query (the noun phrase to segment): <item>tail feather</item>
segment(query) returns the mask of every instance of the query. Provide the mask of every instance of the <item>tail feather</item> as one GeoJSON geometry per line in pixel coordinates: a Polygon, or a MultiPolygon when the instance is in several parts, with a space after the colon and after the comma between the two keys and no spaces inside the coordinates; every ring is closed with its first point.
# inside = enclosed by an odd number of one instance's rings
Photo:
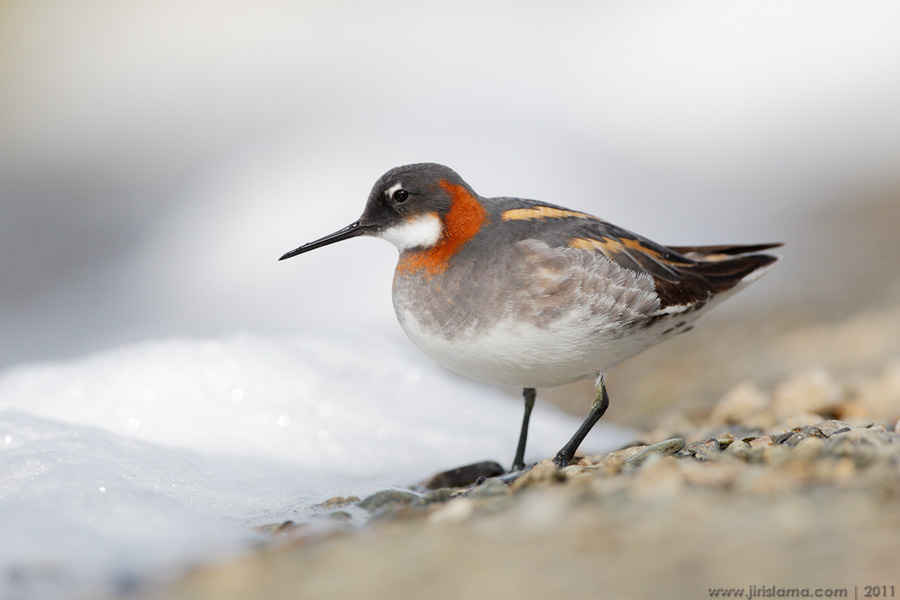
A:
{"type": "Polygon", "coordinates": [[[760,252],[766,250],[779,247],[783,245],[782,243],[765,243],[767,244],[744,245],[720,245],[698,246],[669,246],[669,248],[679,254],[695,260],[710,261],[726,260],[736,256],[760,252]]]}
{"type": "Polygon", "coordinates": [[[758,278],[774,263],[778,260],[779,256],[764,254],[752,254],[730,258],[725,260],[700,261],[687,268],[691,273],[698,275],[709,281],[715,294],[722,293],[742,283],[748,283],[758,278]],[[751,281],[746,281],[749,277],[751,281]]]}
{"type": "Polygon", "coordinates": [[[739,291],[766,273],[781,258],[777,255],[763,254],[741,254],[741,249],[748,249],[752,252],[759,248],[766,249],[779,246],[766,244],[754,246],[712,246],[689,248],[671,248],[694,262],[677,267],[683,278],[677,283],[656,279],[656,288],[661,300],[663,310],[671,306],[688,306],[707,303],[714,298],[721,300],[739,291]]]}

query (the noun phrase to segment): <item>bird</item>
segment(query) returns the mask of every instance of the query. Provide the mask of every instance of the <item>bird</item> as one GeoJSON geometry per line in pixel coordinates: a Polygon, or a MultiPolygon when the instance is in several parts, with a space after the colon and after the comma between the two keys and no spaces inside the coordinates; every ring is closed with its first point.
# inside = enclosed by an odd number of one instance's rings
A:
{"type": "Polygon", "coordinates": [[[587,418],[551,461],[561,469],[572,461],[578,446],[610,405],[605,379],[608,370],[647,348],[691,329],[698,317],[772,268],[779,256],[762,252],[783,244],[684,246],[664,246],[589,214],[540,201],[510,197],[483,198],[451,168],[435,163],[416,163],[393,168],[376,180],[359,219],[342,229],[283,254],[281,261],[352,237],[367,236],[385,239],[400,250],[392,285],[393,308],[403,330],[419,349],[442,366],[475,380],[523,388],[524,412],[511,472],[523,471],[530,417],[538,389],[594,378],[594,395],[587,418]]]}

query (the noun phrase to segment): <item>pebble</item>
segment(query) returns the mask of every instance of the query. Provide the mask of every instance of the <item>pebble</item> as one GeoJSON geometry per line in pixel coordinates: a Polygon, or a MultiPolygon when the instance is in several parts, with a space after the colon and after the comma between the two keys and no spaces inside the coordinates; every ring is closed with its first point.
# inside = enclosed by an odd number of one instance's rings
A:
{"type": "Polygon", "coordinates": [[[748,443],[742,440],[736,440],[726,448],[724,452],[729,456],[742,458],[746,458],[749,454],[751,447],[748,443]]]}
{"type": "Polygon", "coordinates": [[[393,489],[379,491],[365,498],[357,503],[358,506],[370,512],[376,512],[399,507],[414,506],[420,506],[425,504],[426,500],[424,496],[409,490],[393,489]]]}
{"type": "Polygon", "coordinates": [[[816,427],[825,437],[829,437],[833,435],[847,431],[851,429],[850,425],[842,421],[834,420],[826,420],[817,424],[816,427]]]}
{"type": "Polygon", "coordinates": [[[625,460],[625,466],[632,468],[639,467],[649,459],[672,455],[682,450],[685,446],[685,441],[680,438],[672,438],[655,444],[644,447],[629,455],[625,460]]]}
{"type": "Polygon", "coordinates": [[[567,475],[563,472],[574,467],[566,467],[566,469],[558,469],[549,458],[538,463],[512,482],[509,487],[512,491],[516,491],[526,487],[537,485],[545,486],[549,484],[565,482],[567,475]]]}
{"type": "MultiPolygon", "coordinates": [[[[687,444],[683,437],[673,437],[651,445],[637,444],[600,456],[581,457],[562,470],[546,459],[522,473],[504,478],[502,466],[493,462],[482,462],[439,473],[422,485],[430,491],[420,494],[412,490],[394,489],[380,491],[362,500],[354,497],[329,499],[319,506],[332,509],[355,503],[376,517],[424,514],[430,524],[455,523],[475,518],[481,506],[508,506],[521,490],[559,489],[561,506],[566,505],[565,494],[594,494],[602,498],[668,498],[698,488],[733,490],[739,494],[767,495],[823,484],[847,486],[869,471],[876,480],[885,471],[890,479],[900,461],[900,422],[884,421],[890,428],[875,423],[871,416],[849,414],[845,420],[825,419],[818,415],[842,414],[842,388],[823,370],[814,370],[796,376],[778,386],[771,396],[746,383],[727,393],[706,422],[699,421],[686,434],[696,439],[687,444]],[[435,510],[404,511],[433,504],[435,510]],[[584,488],[571,487],[576,480],[588,483],[584,488]],[[754,426],[746,426],[752,413],[754,426]],[[772,423],[761,429],[760,423],[772,423]]],[[[529,523],[556,523],[560,515],[545,516],[545,498],[533,497],[529,523]]],[[[290,523],[271,525],[273,533],[292,527],[290,523]]]]}
{"type": "Polygon", "coordinates": [[[773,444],[782,444],[790,447],[794,447],[802,441],[811,437],[824,438],[824,435],[817,427],[806,425],[795,427],[788,431],[776,435],[773,439],[773,444]]]}
{"type": "Polygon", "coordinates": [[[442,488],[459,488],[468,486],[473,484],[480,479],[495,477],[504,474],[505,470],[501,465],[494,461],[481,461],[483,462],[474,463],[439,473],[433,476],[424,483],[424,487],[430,490],[434,490],[442,488]]]}
{"type": "Polygon", "coordinates": [[[342,507],[350,504],[359,502],[361,500],[356,496],[350,496],[346,497],[340,496],[331,498],[317,505],[316,508],[331,509],[342,507]]]}
{"type": "Polygon", "coordinates": [[[746,440],[751,448],[756,448],[762,446],[772,446],[774,443],[774,439],[772,435],[757,437],[746,440]]]}
{"type": "Polygon", "coordinates": [[[467,497],[474,498],[483,498],[490,497],[505,496],[510,493],[510,485],[500,479],[489,479],[463,492],[467,497]]]}
{"type": "MultiPolygon", "coordinates": [[[[783,580],[815,583],[824,571],[849,580],[890,582],[893,565],[889,559],[898,534],[900,479],[900,361],[887,373],[875,376],[841,370],[838,363],[826,363],[832,371],[812,370],[760,388],[748,383],[733,388],[713,409],[691,404],[688,416],[671,417],[640,437],[660,444],[637,444],[607,454],[580,459],[562,470],[545,460],[509,483],[498,477],[466,489],[443,487],[425,494],[393,489],[359,501],[374,519],[392,519],[391,527],[371,527],[370,535],[342,534],[290,550],[284,571],[297,579],[284,588],[289,595],[311,578],[327,582],[361,582],[341,596],[368,595],[396,597],[443,572],[447,577],[431,587],[443,598],[477,595],[503,597],[513,591],[520,597],[546,597],[548,588],[573,598],[602,579],[607,597],[698,596],[698,583],[689,577],[690,589],[677,586],[684,574],[685,552],[706,571],[752,581],[783,580]],[[700,532],[713,542],[683,546],[700,532]],[[646,582],[659,585],[649,593],[634,587],[646,582]],[[340,577],[352,564],[353,577],[340,577]],[[625,587],[614,588],[618,574],[625,587]]],[[[846,344],[822,339],[810,345],[802,363],[847,354],[846,344]]],[[[868,331],[899,349],[900,308],[891,331],[874,318],[868,331]]],[[[231,568],[214,572],[209,579],[227,589],[235,589],[231,568]]],[[[261,589],[277,580],[267,563],[257,583],[261,589]]],[[[297,529],[287,535],[312,538],[315,527],[297,529]]],[[[858,344],[859,351],[874,352],[868,337],[858,344]]],[[[292,524],[277,523],[269,531],[290,531],[292,524]]],[[[329,508],[344,506],[344,499],[323,502],[329,508]]],[[[761,371],[760,382],[775,373],[761,371]]],[[[883,348],[873,356],[890,356],[883,348]]]]}
{"type": "Polygon", "coordinates": [[[706,440],[690,443],[679,456],[692,456],[698,460],[714,460],[720,452],[720,445],[718,439],[712,438],[706,440]]]}

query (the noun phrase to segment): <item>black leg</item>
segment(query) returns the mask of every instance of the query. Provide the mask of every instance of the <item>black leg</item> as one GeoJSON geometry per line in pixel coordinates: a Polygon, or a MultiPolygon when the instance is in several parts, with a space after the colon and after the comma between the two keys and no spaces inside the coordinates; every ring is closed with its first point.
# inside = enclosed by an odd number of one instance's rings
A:
{"type": "Polygon", "coordinates": [[[609,398],[606,389],[604,375],[600,374],[597,378],[594,398],[590,412],[586,419],[572,437],[557,454],[553,461],[556,466],[560,468],[567,466],[585,437],[604,414],[609,404],[609,398]]]}
{"type": "Polygon", "coordinates": [[[523,395],[525,407],[521,430],[516,453],[512,467],[512,471],[520,470],[524,468],[524,456],[527,439],[530,417],[535,401],[537,391],[533,388],[523,388],[523,395]]]}

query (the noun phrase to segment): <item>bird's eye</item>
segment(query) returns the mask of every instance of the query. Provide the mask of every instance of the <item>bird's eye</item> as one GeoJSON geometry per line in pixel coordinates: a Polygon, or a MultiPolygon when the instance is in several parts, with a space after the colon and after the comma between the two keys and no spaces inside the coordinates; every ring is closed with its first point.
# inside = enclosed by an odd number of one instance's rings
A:
{"type": "Polygon", "coordinates": [[[395,202],[399,203],[403,203],[407,201],[409,196],[409,191],[402,189],[398,189],[392,193],[392,198],[395,202]]]}

